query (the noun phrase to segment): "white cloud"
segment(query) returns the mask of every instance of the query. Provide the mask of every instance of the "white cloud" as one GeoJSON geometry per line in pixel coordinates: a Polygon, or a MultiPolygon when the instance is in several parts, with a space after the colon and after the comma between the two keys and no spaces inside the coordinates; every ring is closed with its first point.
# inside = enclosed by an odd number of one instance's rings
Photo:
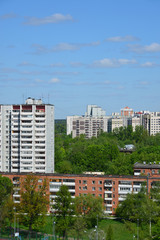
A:
{"type": "Polygon", "coordinates": [[[61,81],[57,78],[52,78],[50,81],[50,83],[57,83],[61,81]]]}
{"type": "Polygon", "coordinates": [[[139,45],[128,45],[128,50],[133,52],[140,53],[153,53],[160,52],[160,44],[156,43],[153,43],[149,45],[143,45],[145,46],[139,45]]]}
{"type": "Polygon", "coordinates": [[[130,64],[136,64],[136,60],[132,59],[131,60],[127,59],[112,59],[104,58],[106,59],[99,60],[94,62],[91,66],[94,67],[110,68],[121,67],[119,66],[130,64]]]}
{"type": "Polygon", "coordinates": [[[139,39],[133,36],[129,35],[123,37],[121,36],[111,37],[106,39],[106,41],[113,42],[127,42],[138,41],[139,39]]]}
{"type": "Polygon", "coordinates": [[[36,66],[36,64],[33,64],[26,61],[23,62],[22,61],[19,65],[18,63],[18,66],[23,66],[21,67],[26,66],[36,66]]]}
{"type": "Polygon", "coordinates": [[[81,67],[86,66],[86,64],[79,62],[72,62],[69,64],[73,67],[81,67]]]}
{"type": "Polygon", "coordinates": [[[54,14],[53,15],[42,18],[30,17],[28,17],[26,22],[23,23],[26,25],[32,25],[36,26],[41,25],[53,23],[58,23],[68,21],[73,21],[73,17],[70,15],[69,14],[65,15],[58,13],[54,14]]]}
{"type": "Polygon", "coordinates": [[[149,84],[147,81],[143,81],[139,83],[142,85],[146,85],[145,86],[149,84]]]}
{"type": "Polygon", "coordinates": [[[64,67],[64,64],[60,63],[52,63],[54,64],[50,64],[49,67],[53,68],[60,67],[64,67]]]}
{"type": "Polygon", "coordinates": [[[34,54],[41,54],[53,52],[69,51],[73,51],[78,50],[84,47],[90,47],[99,45],[100,43],[98,40],[97,42],[85,43],[60,43],[56,45],[51,48],[47,48],[41,45],[37,44],[34,44],[30,47],[35,48],[35,50],[34,54]]]}
{"type": "Polygon", "coordinates": [[[35,82],[36,82],[40,83],[44,81],[40,79],[36,79],[35,82]]]}
{"type": "Polygon", "coordinates": [[[76,44],[72,43],[74,44],[66,43],[60,43],[58,44],[54,47],[52,49],[53,52],[58,51],[73,51],[78,50],[83,47],[85,47],[96,46],[100,44],[99,42],[93,42],[89,43],[80,44],[74,43],[76,44]]]}
{"type": "Polygon", "coordinates": [[[12,18],[16,18],[17,16],[17,15],[13,13],[8,13],[10,14],[7,14],[0,16],[0,19],[4,20],[12,18]]]}
{"type": "Polygon", "coordinates": [[[147,68],[156,67],[160,65],[153,62],[146,62],[142,64],[139,66],[144,67],[149,67],[147,68]]]}

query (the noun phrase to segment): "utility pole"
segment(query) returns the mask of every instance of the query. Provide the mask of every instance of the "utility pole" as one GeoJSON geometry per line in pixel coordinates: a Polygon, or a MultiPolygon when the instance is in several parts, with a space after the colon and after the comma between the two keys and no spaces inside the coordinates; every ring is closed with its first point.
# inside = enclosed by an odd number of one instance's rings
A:
{"type": "Polygon", "coordinates": [[[54,240],[55,240],[55,222],[53,218],[53,234],[54,240]]]}
{"type": "Polygon", "coordinates": [[[150,237],[152,235],[151,230],[151,216],[150,218],[150,229],[149,227],[150,233],[150,237]]]}
{"type": "Polygon", "coordinates": [[[97,216],[97,227],[96,231],[97,229],[96,234],[96,240],[98,240],[98,214],[97,216]]]}
{"type": "Polygon", "coordinates": [[[139,240],[139,219],[137,219],[137,240],[139,240]]]}

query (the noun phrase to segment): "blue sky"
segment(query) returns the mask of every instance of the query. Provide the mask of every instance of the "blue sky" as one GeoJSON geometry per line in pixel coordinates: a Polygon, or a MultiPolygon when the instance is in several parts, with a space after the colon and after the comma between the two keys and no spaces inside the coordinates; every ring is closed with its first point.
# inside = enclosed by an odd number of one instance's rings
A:
{"type": "Polygon", "coordinates": [[[160,0],[83,0],[79,1],[73,0],[0,0],[0,27],[1,31],[0,42],[0,104],[22,104],[27,97],[42,98],[45,103],[50,103],[55,105],[55,118],[65,118],[70,115],[81,115],[85,113],[87,104],[95,104],[100,106],[105,110],[108,116],[112,112],[120,112],[121,108],[128,106],[137,111],[141,110],[160,111],[160,33],[159,29],[160,17],[160,0]]]}

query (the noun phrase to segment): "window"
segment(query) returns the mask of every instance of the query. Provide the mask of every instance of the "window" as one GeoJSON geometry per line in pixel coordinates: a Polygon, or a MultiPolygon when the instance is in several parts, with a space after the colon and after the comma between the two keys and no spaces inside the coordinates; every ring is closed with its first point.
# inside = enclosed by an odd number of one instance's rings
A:
{"type": "Polygon", "coordinates": [[[92,191],[95,191],[95,187],[92,187],[92,191]]]}
{"type": "Polygon", "coordinates": [[[83,180],[83,184],[87,184],[87,180],[83,180]]]}
{"type": "Polygon", "coordinates": [[[79,187],[79,190],[81,190],[81,187],[79,187]]]}
{"type": "Polygon", "coordinates": [[[98,181],[98,184],[102,184],[102,181],[98,181]]]}
{"type": "Polygon", "coordinates": [[[87,190],[87,186],[85,186],[84,185],[83,190],[87,190]]]}
{"type": "Polygon", "coordinates": [[[102,191],[102,187],[99,187],[99,191],[102,191]]]}
{"type": "Polygon", "coordinates": [[[81,180],[79,180],[79,184],[81,184],[81,180]]]}
{"type": "Polygon", "coordinates": [[[38,179],[38,182],[41,183],[42,181],[42,179],[38,179]]]}
{"type": "Polygon", "coordinates": [[[95,184],[95,181],[92,181],[92,184],[95,184]]]}
{"type": "Polygon", "coordinates": [[[102,197],[102,194],[97,195],[100,197],[102,197]]]}

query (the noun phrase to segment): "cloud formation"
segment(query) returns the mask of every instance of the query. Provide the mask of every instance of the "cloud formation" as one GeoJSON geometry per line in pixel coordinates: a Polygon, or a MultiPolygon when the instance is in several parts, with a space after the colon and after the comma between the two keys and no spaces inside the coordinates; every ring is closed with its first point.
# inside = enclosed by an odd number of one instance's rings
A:
{"type": "Polygon", "coordinates": [[[54,23],[55,24],[68,21],[73,21],[73,17],[70,15],[69,14],[65,15],[58,13],[54,14],[53,15],[42,18],[31,17],[27,17],[26,23],[25,21],[24,24],[27,25],[32,25],[36,26],[41,25],[54,23]]]}
{"type": "Polygon", "coordinates": [[[128,50],[136,53],[153,53],[160,52],[160,44],[156,43],[153,43],[149,45],[143,45],[145,46],[137,44],[133,45],[128,45],[128,50]]]}
{"type": "Polygon", "coordinates": [[[106,41],[113,42],[129,42],[136,41],[140,40],[136,37],[129,35],[125,35],[127,36],[122,37],[124,36],[119,36],[107,38],[106,41]]]}
{"type": "Polygon", "coordinates": [[[25,62],[20,62],[22,63],[18,64],[18,66],[23,67],[34,66],[38,66],[35,64],[33,64],[26,61],[23,61],[25,62]]]}
{"type": "Polygon", "coordinates": [[[60,79],[56,78],[53,78],[48,82],[52,83],[56,83],[60,82],[60,79]]]}
{"type": "Polygon", "coordinates": [[[147,67],[148,68],[160,66],[160,65],[153,62],[146,62],[140,65],[142,67],[147,67]]]}
{"type": "Polygon", "coordinates": [[[10,14],[7,14],[0,16],[0,19],[4,20],[14,18],[18,17],[17,16],[17,15],[13,13],[8,13],[10,14]]]}
{"type": "Polygon", "coordinates": [[[98,40],[97,42],[85,43],[60,43],[56,45],[51,48],[47,48],[44,46],[37,44],[33,44],[31,47],[35,49],[34,54],[42,54],[54,52],[69,51],[74,51],[79,50],[84,47],[87,47],[98,46],[100,43],[98,40]]]}
{"type": "Polygon", "coordinates": [[[132,59],[131,60],[129,59],[110,59],[106,58],[104,59],[95,61],[91,66],[92,67],[108,68],[114,68],[129,64],[135,64],[137,63],[136,60],[132,59]]]}

